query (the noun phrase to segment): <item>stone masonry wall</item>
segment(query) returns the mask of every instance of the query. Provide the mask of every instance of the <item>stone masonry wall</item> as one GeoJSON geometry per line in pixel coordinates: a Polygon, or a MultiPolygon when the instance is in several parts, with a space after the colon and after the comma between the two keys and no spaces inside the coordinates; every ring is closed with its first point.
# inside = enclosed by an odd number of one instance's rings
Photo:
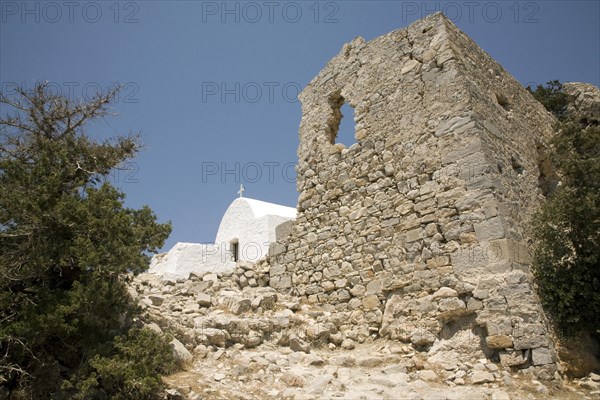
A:
{"type": "Polygon", "coordinates": [[[490,358],[512,367],[543,366],[552,373],[555,355],[530,278],[526,220],[543,194],[539,187],[548,178],[539,172],[546,141],[552,133],[553,118],[506,71],[441,14],[434,14],[409,26],[367,42],[360,37],[345,45],[300,95],[303,108],[298,155],[298,216],[289,234],[265,262],[270,265],[270,286],[291,292],[315,303],[330,304],[340,311],[352,311],[352,322],[364,327],[364,336],[373,334],[412,343],[416,348],[428,348],[442,338],[449,340],[469,334],[472,346],[490,358]],[[357,143],[347,148],[335,142],[344,102],[353,107],[357,143]]]}

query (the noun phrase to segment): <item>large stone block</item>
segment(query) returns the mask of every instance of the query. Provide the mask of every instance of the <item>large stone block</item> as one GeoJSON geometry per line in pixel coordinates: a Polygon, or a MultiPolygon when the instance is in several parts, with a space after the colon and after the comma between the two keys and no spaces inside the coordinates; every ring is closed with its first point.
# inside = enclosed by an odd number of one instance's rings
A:
{"type": "Polygon", "coordinates": [[[222,303],[228,310],[234,314],[240,314],[251,310],[251,300],[243,298],[236,296],[229,296],[222,299],[222,303]]]}
{"type": "Polygon", "coordinates": [[[522,351],[516,351],[512,350],[510,351],[499,351],[500,362],[502,366],[507,367],[512,367],[522,365],[526,363],[528,359],[524,355],[522,351]]]}
{"type": "Polygon", "coordinates": [[[290,274],[286,274],[284,275],[271,277],[270,280],[269,285],[274,288],[279,289],[284,289],[292,287],[292,278],[290,274]]]}
{"type": "Polygon", "coordinates": [[[486,342],[487,346],[493,349],[499,349],[508,348],[513,346],[513,342],[511,338],[509,336],[503,335],[493,335],[486,337],[486,342]]]}
{"type": "Polygon", "coordinates": [[[555,361],[554,353],[550,348],[539,347],[541,348],[536,348],[532,350],[532,361],[533,365],[541,365],[550,364],[555,361]]]}
{"type": "Polygon", "coordinates": [[[505,238],[503,239],[491,240],[489,245],[490,255],[499,260],[505,260],[522,264],[530,264],[531,260],[530,247],[524,242],[520,242],[505,238]]]}
{"type": "Polygon", "coordinates": [[[366,310],[377,308],[380,306],[380,302],[377,296],[375,295],[370,295],[363,298],[362,303],[363,308],[366,310]]]}
{"type": "Polygon", "coordinates": [[[506,233],[504,223],[500,217],[496,217],[474,224],[474,227],[477,239],[480,242],[488,242],[495,239],[501,239],[505,237],[506,233]]]}
{"type": "Polygon", "coordinates": [[[417,228],[409,231],[406,234],[406,242],[409,243],[422,239],[423,235],[423,232],[421,228],[417,228]]]}

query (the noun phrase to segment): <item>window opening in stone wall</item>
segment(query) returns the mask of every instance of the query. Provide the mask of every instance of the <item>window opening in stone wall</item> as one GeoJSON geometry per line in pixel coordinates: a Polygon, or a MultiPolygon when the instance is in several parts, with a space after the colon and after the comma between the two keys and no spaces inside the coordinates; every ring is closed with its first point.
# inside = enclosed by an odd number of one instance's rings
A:
{"type": "Polygon", "coordinates": [[[356,132],[354,118],[354,110],[348,103],[344,103],[341,108],[341,112],[342,116],[338,132],[336,139],[336,143],[342,143],[347,149],[356,142],[356,132]]]}
{"type": "Polygon", "coordinates": [[[342,144],[347,148],[356,143],[356,131],[354,119],[354,110],[338,92],[332,95],[329,100],[330,105],[332,109],[332,114],[328,121],[330,130],[329,137],[331,144],[342,144]]]}

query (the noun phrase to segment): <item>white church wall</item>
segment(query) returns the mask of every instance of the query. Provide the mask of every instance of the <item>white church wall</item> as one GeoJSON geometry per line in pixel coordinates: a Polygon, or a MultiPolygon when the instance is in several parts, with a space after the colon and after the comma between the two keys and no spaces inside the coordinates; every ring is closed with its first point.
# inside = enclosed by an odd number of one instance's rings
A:
{"type": "Polygon", "coordinates": [[[230,255],[216,244],[183,243],[179,242],[168,252],[160,255],[154,256],[150,265],[149,272],[170,279],[188,278],[191,272],[219,272],[235,269],[235,264],[230,255]]]}
{"type": "Polygon", "coordinates": [[[228,208],[221,221],[214,244],[184,243],[177,243],[169,252],[154,256],[150,266],[149,272],[171,279],[188,278],[191,272],[221,272],[235,269],[236,265],[233,253],[232,241],[238,242],[238,261],[256,262],[267,255],[271,244],[277,240],[276,231],[277,226],[287,221],[295,219],[297,209],[252,199],[244,198],[237,198],[228,208]]]}
{"type": "Polygon", "coordinates": [[[234,201],[227,210],[223,217],[217,234],[215,243],[224,246],[229,249],[232,240],[238,240],[239,259],[243,261],[256,262],[264,253],[268,236],[268,227],[264,220],[255,218],[250,207],[245,199],[241,198],[234,201]]]}
{"type": "Polygon", "coordinates": [[[237,198],[230,206],[223,217],[216,238],[217,245],[223,243],[230,249],[229,243],[233,240],[238,239],[239,257],[241,261],[255,262],[267,255],[270,244],[276,240],[275,233],[276,226],[295,217],[296,209],[246,198],[237,198]]]}

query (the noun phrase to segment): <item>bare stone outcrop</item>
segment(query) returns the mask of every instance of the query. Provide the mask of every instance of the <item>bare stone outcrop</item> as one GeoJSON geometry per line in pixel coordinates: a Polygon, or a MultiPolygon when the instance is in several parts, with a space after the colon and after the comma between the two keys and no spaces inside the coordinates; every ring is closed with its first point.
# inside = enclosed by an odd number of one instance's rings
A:
{"type": "Polygon", "coordinates": [[[600,120],[600,89],[591,84],[576,82],[569,82],[564,84],[563,85],[563,90],[569,97],[568,113],[577,117],[584,122],[588,124],[598,124],[600,120]]]}

